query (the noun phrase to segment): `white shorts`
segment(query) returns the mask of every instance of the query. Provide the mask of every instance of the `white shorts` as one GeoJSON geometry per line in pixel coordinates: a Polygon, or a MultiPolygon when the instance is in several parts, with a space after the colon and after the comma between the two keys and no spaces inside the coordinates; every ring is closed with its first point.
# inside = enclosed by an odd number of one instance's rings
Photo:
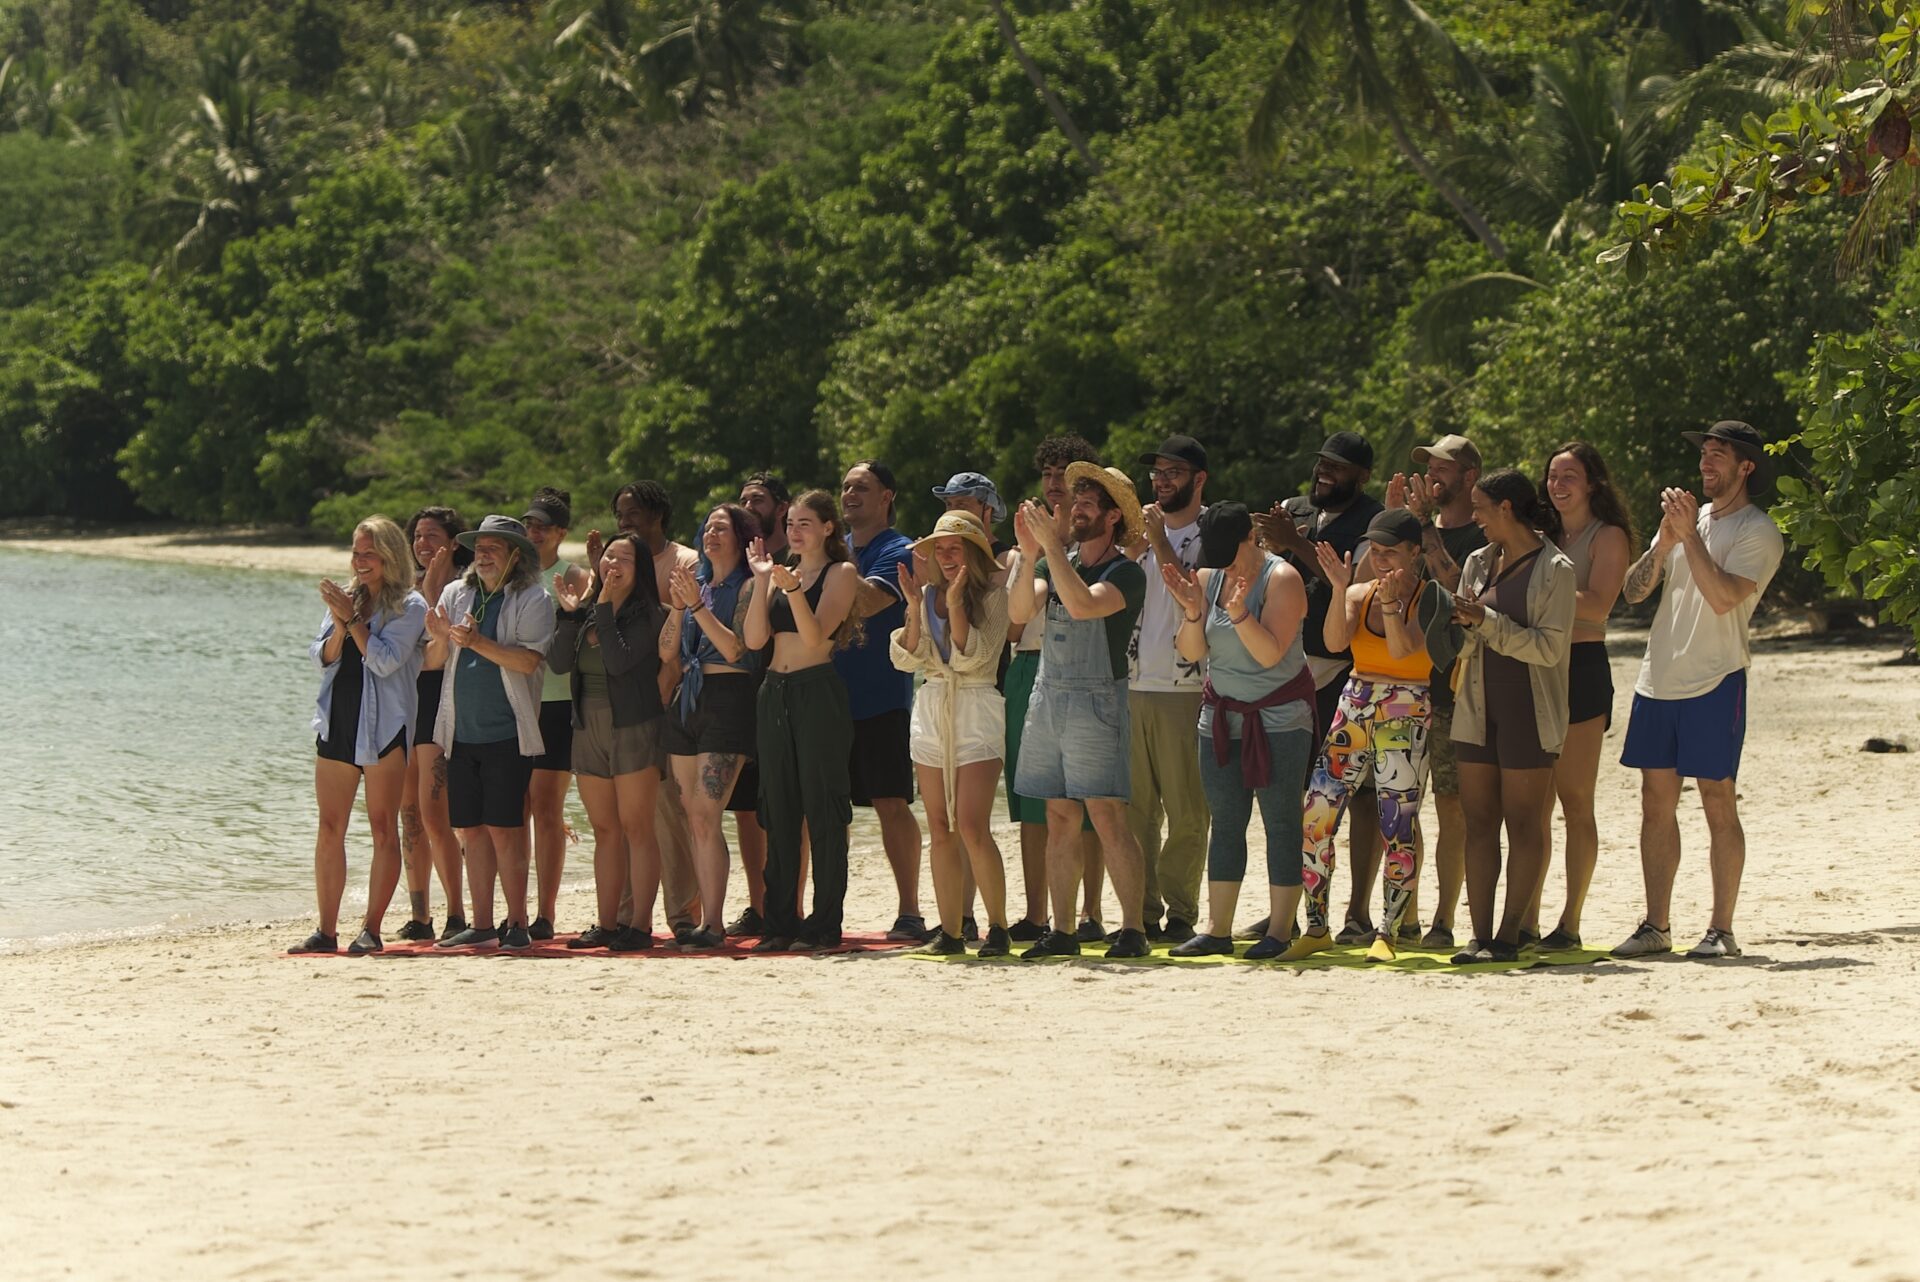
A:
{"type": "Polygon", "coordinates": [[[916,693],[912,709],[910,731],[910,754],[914,764],[938,768],[951,762],[955,767],[1005,758],[1005,699],[992,685],[962,687],[956,690],[948,680],[925,681],[916,693]],[[947,726],[947,701],[956,695],[950,738],[947,726]]]}

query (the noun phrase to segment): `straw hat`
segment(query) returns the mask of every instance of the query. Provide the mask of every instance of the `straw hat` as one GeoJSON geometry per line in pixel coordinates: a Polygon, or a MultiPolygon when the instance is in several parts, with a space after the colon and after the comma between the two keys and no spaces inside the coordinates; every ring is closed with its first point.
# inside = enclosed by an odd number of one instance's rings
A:
{"type": "Polygon", "coordinates": [[[1080,460],[1069,465],[1064,480],[1070,494],[1082,480],[1091,481],[1101,486],[1117,505],[1123,517],[1121,529],[1115,540],[1124,547],[1138,540],[1144,534],[1144,521],[1142,507],[1132,481],[1119,469],[1080,460]]]}
{"type": "Polygon", "coordinates": [[[955,537],[965,539],[981,549],[991,562],[996,557],[991,540],[977,518],[969,512],[954,510],[943,514],[936,523],[933,532],[915,542],[912,546],[916,552],[931,552],[931,544],[940,537],[955,537]]]}

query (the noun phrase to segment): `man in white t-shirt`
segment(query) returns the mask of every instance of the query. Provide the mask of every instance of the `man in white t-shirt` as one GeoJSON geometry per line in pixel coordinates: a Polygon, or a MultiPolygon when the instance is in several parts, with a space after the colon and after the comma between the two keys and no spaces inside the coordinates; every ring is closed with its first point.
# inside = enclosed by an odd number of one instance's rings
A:
{"type": "Polygon", "coordinates": [[[1695,779],[1709,828],[1713,905],[1710,929],[1687,956],[1701,958],[1739,957],[1731,923],[1745,860],[1745,836],[1737,813],[1736,780],[1745,731],[1750,617],[1784,556],[1783,536],[1769,515],[1751,500],[1767,487],[1767,454],[1757,429],[1731,419],[1685,437],[1699,448],[1704,509],[1688,491],[1668,488],[1662,495],[1662,520],[1651,547],[1628,572],[1622,592],[1630,603],[1646,600],[1664,575],[1668,581],[1651,628],[1620,760],[1642,772],[1642,861],[1647,899],[1647,919],[1612,954],[1624,958],[1671,952],[1670,897],[1681,854],[1677,809],[1684,777],[1695,779]]]}
{"type": "Polygon", "coordinates": [[[1210,818],[1199,771],[1197,728],[1206,665],[1182,659],[1174,643],[1183,612],[1161,579],[1160,565],[1174,559],[1191,569],[1198,565],[1207,453],[1193,437],[1175,434],[1138,459],[1148,470],[1154,501],[1144,508],[1146,536],[1131,552],[1140,562],[1147,576],[1146,600],[1128,649],[1131,786],[1128,820],[1146,859],[1144,918],[1149,937],[1182,943],[1194,935],[1210,818]]]}

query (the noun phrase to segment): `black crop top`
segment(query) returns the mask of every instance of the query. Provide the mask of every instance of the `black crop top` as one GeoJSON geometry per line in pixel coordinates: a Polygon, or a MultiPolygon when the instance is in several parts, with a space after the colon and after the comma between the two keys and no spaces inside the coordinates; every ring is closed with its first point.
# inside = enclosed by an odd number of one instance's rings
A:
{"type": "MultiPolygon", "coordinates": [[[[777,591],[768,607],[768,613],[770,632],[774,634],[799,632],[786,591],[777,591]]],[[[824,568],[813,586],[803,593],[811,609],[817,614],[828,571],[824,568]]]]}

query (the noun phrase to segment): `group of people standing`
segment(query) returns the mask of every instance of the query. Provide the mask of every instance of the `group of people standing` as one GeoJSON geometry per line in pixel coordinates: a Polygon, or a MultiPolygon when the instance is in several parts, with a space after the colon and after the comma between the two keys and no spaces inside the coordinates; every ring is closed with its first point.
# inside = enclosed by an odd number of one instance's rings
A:
{"type": "Polygon", "coordinates": [[[948,510],[918,541],[894,529],[895,474],[877,459],[853,463],[835,495],[757,474],[704,518],[695,547],[671,541],[673,506],[663,487],[643,480],[614,495],[615,537],[591,533],[584,567],[558,557],[573,518],[568,493],[541,489],[519,519],[491,514],[470,530],[451,508],[423,507],[406,527],[372,516],[354,530],[351,586],[323,582],[315,717],[319,928],[293,952],[336,951],[346,823],[363,775],[374,847],[367,915],[348,952],[380,952],[382,919],[404,871],[412,909],[401,938],[434,939],[427,898],[436,872],[449,906],[441,946],[523,948],[553,937],[569,781],[576,781],[593,830],[596,921],[567,946],[623,952],[654,948],[657,907],[680,948],[704,949],[751,937],[755,951],[818,950],[840,944],[852,807],[874,809],[900,901],[890,936],[941,954],[1063,956],[1103,943],[1107,956],[1230,954],[1255,802],[1264,827],[1269,902],[1245,956],[1296,961],[1343,942],[1390,961],[1405,946],[1455,950],[1454,916],[1463,888],[1472,924],[1454,962],[1514,960],[1524,948],[1576,949],[1598,849],[1594,793],[1614,700],[1605,624],[1621,594],[1638,603],[1666,581],[1640,672],[1621,762],[1641,771],[1647,916],[1616,955],[1669,952],[1681,779],[1696,779],[1711,830],[1714,906],[1695,957],[1738,956],[1731,924],[1745,852],[1733,791],[1744,734],[1748,622],[1785,549],[1763,508],[1768,456],[1756,430],[1731,419],[1695,434],[1702,491],[1666,490],[1654,536],[1636,560],[1633,523],[1596,449],[1576,440],[1553,450],[1538,481],[1511,468],[1485,469],[1474,443],[1456,435],[1419,448],[1373,499],[1374,448],[1359,434],[1336,431],[1319,450],[1309,492],[1266,509],[1206,500],[1208,452],[1186,435],[1138,457],[1150,498],[1078,436],[1049,438],[1035,453],[1041,496],[1010,509],[989,477],[969,470],[932,489],[948,510]],[[1014,919],[992,818],[1003,773],[1024,876],[1025,913],[1014,919]],[[1558,921],[1543,934],[1540,917],[1556,802],[1565,819],[1566,895],[1558,921]],[[728,923],[725,811],[733,810],[749,905],[728,923]],[[1348,827],[1351,893],[1336,931],[1330,893],[1340,826],[1348,827]],[[1430,846],[1439,890],[1425,934],[1418,925],[1417,873],[1430,846]],[[920,913],[923,801],[938,923],[920,913]],[[1120,910],[1115,931],[1100,920],[1107,880],[1120,910]],[[1438,819],[1429,842],[1417,819],[1429,793],[1438,819]]]}

